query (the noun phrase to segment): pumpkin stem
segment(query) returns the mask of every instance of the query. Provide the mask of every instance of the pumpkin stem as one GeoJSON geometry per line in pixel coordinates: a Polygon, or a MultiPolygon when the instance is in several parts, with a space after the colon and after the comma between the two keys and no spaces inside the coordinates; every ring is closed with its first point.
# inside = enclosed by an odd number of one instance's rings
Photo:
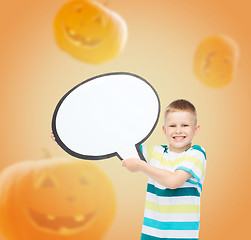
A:
{"type": "Polygon", "coordinates": [[[44,158],[52,158],[52,156],[49,150],[45,148],[42,148],[43,154],[44,154],[44,158]]]}

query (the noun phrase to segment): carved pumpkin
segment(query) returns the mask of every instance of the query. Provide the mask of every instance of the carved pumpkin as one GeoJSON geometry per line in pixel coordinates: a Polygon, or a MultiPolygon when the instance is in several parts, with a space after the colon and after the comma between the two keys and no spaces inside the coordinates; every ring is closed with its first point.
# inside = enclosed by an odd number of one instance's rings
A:
{"type": "Polygon", "coordinates": [[[75,58],[84,62],[96,64],[105,62],[112,59],[118,55],[124,47],[127,36],[127,28],[123,19],[118,15],[99,3],[89,0],[76,0],[67,3],[60,9],[55,18],[54,25],[54,33],[56,41],[59,47],[75,58]]]}
{"type": "Polygon", "coordinates": [[[238,47],[235,42],[231,39],[225,36],[221,35],[216,35],[207,38],[201,42],[196,51],[194,61],[194,70],[195,74],[204,85],[211,87],[220,87],[224,86],[230,82],[233,78],[234,72],[238,58],[238,47]]]}
{"type": "Polygon", "coordinates": [[[5,239],[12,240],[79,240],[81,239],[94,240],[102,239],[113,219],[115,214],[116,202],[114,190],[111,182],[101,169],[94,164],[87,161],[79,160],[73,160],[51,159],[53,160],[30,161],[18,163],[7,168],[0,174],[0,232],[5,239]]]}

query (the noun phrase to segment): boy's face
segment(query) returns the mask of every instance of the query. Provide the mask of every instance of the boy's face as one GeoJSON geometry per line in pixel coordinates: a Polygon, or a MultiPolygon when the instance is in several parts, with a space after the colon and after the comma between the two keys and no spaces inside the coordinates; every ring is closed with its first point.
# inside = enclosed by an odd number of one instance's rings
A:
{"type": "Polygon", "coordinates": [[[166,136],[169,143],[170,151],[177,152],[182,152],[191,147],[192,141],[194,136],[199,132],[200,126],[196,124],[196,118],[194,114],[190,112],[181,111],[178,111],[174,112],[168,112],[166,116],[166,123],[164,127],[163,125],[163,131],[166,136]]]}

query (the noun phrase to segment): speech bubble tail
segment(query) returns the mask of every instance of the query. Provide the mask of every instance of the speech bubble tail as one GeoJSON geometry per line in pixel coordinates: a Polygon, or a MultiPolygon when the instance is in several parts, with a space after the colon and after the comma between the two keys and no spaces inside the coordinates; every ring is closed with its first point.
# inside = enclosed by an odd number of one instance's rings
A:
{"type": "Polygon", "coordinates": [[[140,157],[137,150],[135,146],[131,147],[129,147],[127,148],[121,149],[118,151],[117,152],[119,156],[122,160],[130,158],[140,158],[140,157]]]}

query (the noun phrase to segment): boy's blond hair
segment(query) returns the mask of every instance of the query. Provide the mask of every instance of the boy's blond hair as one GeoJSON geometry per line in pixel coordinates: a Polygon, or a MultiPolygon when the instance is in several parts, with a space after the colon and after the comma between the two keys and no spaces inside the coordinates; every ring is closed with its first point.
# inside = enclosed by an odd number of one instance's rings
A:
{"type": "Polygon", "coordinates": [[[164,125],[166,125],[166,117],[169,112],[183,111],[190,112],[195,115],[195,125],[197,125],[197,116],[196,109],[192,103],[184,99],[179,99],[170,103],[165,110],[164,115],[164,125]]]}

